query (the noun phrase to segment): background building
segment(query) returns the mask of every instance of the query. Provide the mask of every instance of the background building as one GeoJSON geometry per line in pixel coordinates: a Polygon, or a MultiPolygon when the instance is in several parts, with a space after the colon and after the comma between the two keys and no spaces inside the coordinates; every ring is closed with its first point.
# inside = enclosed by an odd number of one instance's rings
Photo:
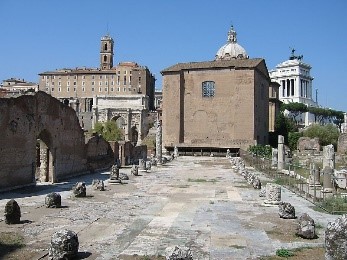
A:
{"type": "MultiPolygon", "coordinates": [[[[310,73],[311,67],[310,65],[302,61],[303,56],[297,56],[294,54],[295,50],[293,48],[289,60],[283,62],[276,66],[276,69],[270,71],[269,73],[271,80],[276,82],[280,84],[279,91],[279,100],[287,104],[293,102],[305,104],[304,105],[318,107],[317,99],[315,102],[312,97],[313,92],[312,89],[312,84],[313,78],[310,73]]],[[[299,121],[306,126],[314,122],[314,115],[307,112],[303,113],[302,117],[299,121]]]]}
{"type": "Polygon", "coordinates": [[[0,89],[3,94],[4,97],[10,97],[19,95],[23,94],[28,91],[37,92],[38,90],[38,84],[32,82],[28,82],[23,79],[11,78],[9,79],[3,80],[3,81],[0,86],[0,89]]]}
{"type": "Polygon", "coordinates": [[[251,145],[268,143],[269,97],[270,80],[264,59],[248,59],[247,53],[237,42],[235,31],[232,26],[228,34],[228,42],[218,50],[215,61],[181,63],[162,70],[163,80],[163,114],[162,118],[163,130],[163,146],[171,151],[176,145],[180,151],[212,152],[225,151],[227,149],[246,149],[251,145]]]}
{"type": "Polygon", "coordinates": [[[81,123],[85,129],[91,129],[93,120],[93,98],[99,96],[121,96],[125,98],[131,95],[142,95],[148,98],[148,110],[154,110],[154,99],[155,79],[147,67],[138,64],[134,62],[121,62],[117,65],[113,67],[114,49],[114,40],[108,35],[101,38],[100,49],[100,68],[91,68],[59,69],[55,71],[48,71],[39,74],[39,89],[48,93],[65,103],[74,107],[79,117],[81,123]]]}

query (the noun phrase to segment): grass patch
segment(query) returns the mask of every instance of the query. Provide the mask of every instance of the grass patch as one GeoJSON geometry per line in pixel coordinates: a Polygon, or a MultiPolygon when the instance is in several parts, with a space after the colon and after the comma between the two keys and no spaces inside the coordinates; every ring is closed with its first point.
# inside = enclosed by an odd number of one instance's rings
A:
{"type": "Polygon", "coordinates": [[[1,232],[0,235],[0,258],[2,259],[6,259],[2,257],[4,257],[9,253],[14,251],[17,249],[25,247],[24,240],[24,239],[20,234],[13,232],[1,232]]]}
{"type": "Polygon", "coordinates": [[[246,248],[246,246],[234,245],[230,245],[229,247],[238,249],[242,249],[246,248]]]}
{"type": "Polygon", "coordinates": [[[293,251],[292,250],[284,249],[279,249],[277,250],[276,251],[276,255],[280,257],[287,257],[285,258],[291,257],[295,255],[293,251]]]}
{"type": "Polygon", "coordinates": [[[347,198],[345,197],[330,197],[332,198],[327,198],[322,202],[319,203],[318,206],[333,214],[343,214],[347,212],[347,198]]]}
{"type": "Polygon", "coordinates": [[[199,179],[194,179],[188,178],[188,182],[197,182],[199,183],[210,182],[214,183],[218,181],[215,179],[209,179],[209,180],[198,178],[199,179]]]}

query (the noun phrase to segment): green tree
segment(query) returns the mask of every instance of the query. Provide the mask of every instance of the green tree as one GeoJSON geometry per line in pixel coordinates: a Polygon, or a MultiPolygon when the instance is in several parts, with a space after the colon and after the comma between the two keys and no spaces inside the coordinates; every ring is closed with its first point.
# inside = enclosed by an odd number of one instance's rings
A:
{"type": "Polygon", "coordinates": [[[291,151],[293,151],[297,149],[297,144],[300,137],[302,137],[302,133],[300,132],[289,132],[288,137],[288,145],[291,151]]]}
{"type": "Polygon", "coordinates": [[[293,103],[283,104],[283,108],[288,111],[289,111],[292,118],[296,123],[298,126],[298,119],[299,115],[301,118],[302,113],[307,112],[307,110],[308,110],[306,105],[302,103],[292,102],[293,103]]]}
{"type": "Polygon", "coordinates": [[[303,131],[303,136],[312,138],[317,137],[319,138],[320,145],[325,146],[331,144],[333,144],[336,148],[339,135],[339,130],[336,126],[332,124],[322,125],[314,124],[316,125],[312,125],[303,131]]]}
{"type": "Polygon", "coordinates": [[[123,134],[121,130],[122,129],[119,129],[115,121],[113,120],[109,121],[104,122],[106,123],[97,122],[95,125],[93,130],[92,131],[97,133],[101,135],[105,140],[110,141],[118,141],[123,139],[123,134]]]}

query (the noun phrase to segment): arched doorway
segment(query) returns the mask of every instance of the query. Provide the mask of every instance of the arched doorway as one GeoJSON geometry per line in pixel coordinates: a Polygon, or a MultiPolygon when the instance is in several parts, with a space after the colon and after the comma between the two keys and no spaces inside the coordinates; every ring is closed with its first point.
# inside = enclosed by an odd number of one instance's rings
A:
{"type": "Polygon", "coordinates": [[[111,119],[114,121],[115,121],[117,126],[120,130],[122,134],[124,140],[125,138],[126,129],[127,125],[124,118],[120,116],[116,116],[111,119]]]}
{"type": "Polygon", "coordinates": [[[37,181],[42,182],[54,182],[54,165],[55,159],[53,155],[52,146],[52,141],[51,136],[47,130],[42,130],[44,131],[41,131],[37,138],[36,147],[36,172],[35,176],[37,181]]]}

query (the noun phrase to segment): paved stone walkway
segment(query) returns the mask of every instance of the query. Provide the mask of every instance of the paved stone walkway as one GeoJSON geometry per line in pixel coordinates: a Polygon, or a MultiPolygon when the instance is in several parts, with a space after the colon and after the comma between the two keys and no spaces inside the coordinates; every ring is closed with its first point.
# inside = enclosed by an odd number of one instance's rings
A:
{"type": "Polygon", "coordinates": [[[8,199],[15,198],[21,207],[23,224],[7,226],[4,221],[0,221],[0,231],[19,230],[24,233],[29,246],[38,253],[36,259],[47,254],[51,235],[56,231],[63,228],[70,229],[78,233],[81,252],[86,252],[87,259],[119,259],[118,255],[164,255],[176,246],[190,247],[195,259],[256,259],[260,256],[274,254],[276,249],[323,245],[324,239],[323,232],[327,223],[337,217],[313,211],[310,203],[282,188],[282,200],[290,203],[296,208],[297,217],[306,212],[322,227],[318,240],[294,240],[286,243],[268,236],[268,230],[274,232],[276,227],[272,220],[278,218],[278,208],[274,206],[265,206],[259,192],[248,186],[242,176],[233,172],[228,159],[212,157],[181,157],[161,167],[152,167],[152,171],[138,176],[130,176],[130,168],[119,170],[128,174],[130,179],[126,184],[112,185],[107,182],[109,172],[80,177],[65,183],[53,185],[41,184],[34,188],[21,189],[20,192],[4,193],[0,194],[0,213],[2,217],[4,208],[8,199]],[[46,194],[53,191],[61,192],[63,209],[48,209],[43,206],[46,194]],[[84,181],[88,184],[87,191],[87,198],[74,198],[70,189],[78,181],[84,181]],[[94,191],[90,186],[92,179],[105,179],[106,191],[94,191]]]}

